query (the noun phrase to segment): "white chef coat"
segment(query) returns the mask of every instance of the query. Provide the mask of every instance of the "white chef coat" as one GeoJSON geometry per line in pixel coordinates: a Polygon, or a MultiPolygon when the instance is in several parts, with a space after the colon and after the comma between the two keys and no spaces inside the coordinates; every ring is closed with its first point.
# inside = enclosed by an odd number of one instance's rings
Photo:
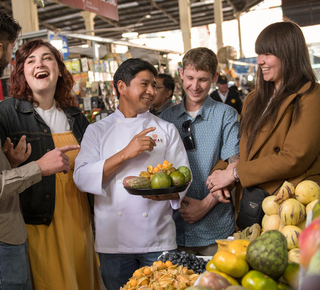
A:
{"type": "Polygon", "coordinates": [[[172,214],[173,209],[178,209],[186,191],[179,193],[180,199],[169,201],[155,201],[135,195],[129,194],[124,188],[122,183],[124,178],[128,176],[138,176],[141,171],[146,171],[148,165],[155,166],[167,159],[176,167],[184,165],[190,168],[186,152],[178,131],[174,125],[155,116],[148,112],[140,114],[135,118],[127,118],[117,109],[114,113],[99,121],[88,126],[83,138],[80,151],[75,161],[74,180],[76,184],[81,191],[95,194],[95,218],[96,236],[95,243],[97,252],[104,253],[143,253],[176,249],[176,232],[172,214]],[[106,160],[127,146],[134,136],[149,127],[156,127],[155,131],[146,134],[155,140],[157,145],[151,152],[147,151],[135,158],[127,161],[108,181],[102,184],[103,167],[106,160]]]}

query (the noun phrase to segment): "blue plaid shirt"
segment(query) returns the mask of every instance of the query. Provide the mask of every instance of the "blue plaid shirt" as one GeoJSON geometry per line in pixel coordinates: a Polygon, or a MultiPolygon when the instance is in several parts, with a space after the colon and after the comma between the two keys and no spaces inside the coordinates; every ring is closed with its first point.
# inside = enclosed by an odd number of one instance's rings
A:
{"type": "MultiPolygon", "coordinates": [[[[193,181],[188,191],[187,196],[197,199],[202,200],[208,195],[209,191],[206,185],[206,180],[210,172],[214,166],[220,159],[225,160],[234,155],[239,153],[239,140],[238,136],[239,126],[237,111],[232,107],[213,100],[208,96],[199,111],[196,117],[192,119],[185,109],[184,102],[167,109],[159,116],[165,120],[174,123],[183,139],[189,134],[182,132],[182,123],[191,118],[191,130],[195,143],[196,150],[192,151],[188,150],[187,152],[192,173],[193,181]]],[[[217,203],[207,214],[204,218],[193,224],[189,224],[183,220],[178,211],[174,211],[174,218],[176,223],[177,237],[177,245],[188,247],[207,246],[213,244],[218,239],[224,239],[233,234],[235,227],[234,208],[232,203],[217,203]]]]}

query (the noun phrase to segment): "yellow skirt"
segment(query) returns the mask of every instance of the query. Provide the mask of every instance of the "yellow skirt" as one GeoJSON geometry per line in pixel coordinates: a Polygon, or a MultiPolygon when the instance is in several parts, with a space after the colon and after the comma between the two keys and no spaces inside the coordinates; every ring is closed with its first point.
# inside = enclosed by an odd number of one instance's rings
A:
{"type": "MultiPolygon", "coordinates": [[[[45,225],[27,225],[28,235],[29,258],[33,288],[37,290],[45,290],[49,289],[54,290],[76,290],[80,289],[87,290],[95,289],[100,290],[100,278],[96,253],[94,247],[94,242],[91,223],[90,210],[86,193],[80,192],[73,181],[74,161],[78,153],[78,149],[66,153],[70,159],[71,169],[68,174],[60,173],[56,174],[56,187],[55,208],[53,220],[49,226],[45,225]]],[[[56,134],[52,135],[56,147],[61,147],[67,145],[78,144],[71,131],[66,133],[56,134]]]]}

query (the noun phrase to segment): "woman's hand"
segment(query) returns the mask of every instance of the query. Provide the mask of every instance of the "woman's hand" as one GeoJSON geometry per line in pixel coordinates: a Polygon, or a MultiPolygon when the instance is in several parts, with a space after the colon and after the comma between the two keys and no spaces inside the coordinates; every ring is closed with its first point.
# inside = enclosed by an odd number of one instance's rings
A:
{"type": "Polygon", "coordinates": [[[233,174],[234,173],[233,168],[228,168],[224,170],[215,170],[212,174],[208,176],[206,183],[206,185],[210,191],[211,192],[217,191],[217,190],[221,189],[225,189],[231,185],[234,185],[235,181],[233,174]]]}
{"type": "Polygon", "coordinates": [[[14,148],[13,149],[14,146],[9,137],[8,136],[3,146],[3,150],[12,168],[15,168],[20,164],[27,160],[31,154],[31,147],[30,143],[26,144],[26,137],[24,134],[20,139],[16,147],[14,148]]]}

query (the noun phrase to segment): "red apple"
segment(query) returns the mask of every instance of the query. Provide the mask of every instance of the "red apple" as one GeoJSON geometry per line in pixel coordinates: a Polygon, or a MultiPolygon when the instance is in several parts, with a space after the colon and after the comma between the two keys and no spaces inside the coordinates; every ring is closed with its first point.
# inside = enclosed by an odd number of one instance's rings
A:
{"type": "Polygon", "coordinates": [[[320,217],[318,217],[311,222],[308,227],[305,228],[300,234],[298,238],[298,242],[300,250],[300,262],[301,266],[307,270],[310,260],[320,247],[320,217]]]}

